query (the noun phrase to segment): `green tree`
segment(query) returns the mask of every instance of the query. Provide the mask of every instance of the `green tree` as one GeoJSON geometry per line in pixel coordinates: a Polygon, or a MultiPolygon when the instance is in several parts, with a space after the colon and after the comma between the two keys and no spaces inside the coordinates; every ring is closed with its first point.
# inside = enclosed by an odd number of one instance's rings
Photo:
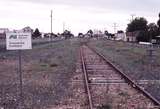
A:
{"type": "Polygon", "coordinates": [[[40,33],[38,28],[36,28],[32,35],[32,38],[40,38],[41,37],[41,33],[40,33]]]}
{"type": "Polygon", "coordinates": [[[107,30],[105,30],[104,33],[106,35],[108,35],[109,34],[107,30]]]}
{"type": "Polygon", "coordinates": [[[160,35],[160,12],[159,15],[159,20],[157,21],[158,29],[158,35],[160,35]]]}
{"type": "Polygon", "coordinates": [[[155,35],[156,36],[158,36],[159,32],[158,26],[154,23],[150,23],[148,26],[148,30],[150,38],[150,41],[152,39],[156,39],[155,35]]]}
{"type": "Polygon", "coordinates": [[[149,42],[150,40],[150,36],[148,32],[149,31],[140,31],[138,37],[137,35],[136,39],[139,43],[140,41],[145,42],[149,42]]]}
{"type": "Polygon", "coordinates": [[[149,41],[150,37],[149,39],[148,28],[147,23],[148,23],[146,19],[142,17],[136,17],[135,19],[128,24],[126,31],[129,32],[136,32],[134,31],[140,32],[136,35],[135,36],[138,42],[141,41],[149,41]]]}
{"type": "Polygon", "coordinates": [[[93,36],[93,32],[90,28],[90,30],[88,30],[87,34],[89,34],[92,38],[93,36]]]}
{"type": "Polygon", "coordinates": [[[118,30],[117,33],[124,33],[124,31],[122,30],[118,30]]]}
{"type": "Polygon", "coordinates": [[[158,27],[160,28],[160,12],[159,14],[159,20],[157,22],[158,27]]]}
{"type": "Polygon", "coordinates": [[[130,23],[128,25],[126,31],[127,29],[127,32],[142,31],[148,30],[147,29],[147,23],[148,23],[146,19],[142,17],[138,17],[136,18],[130,23]]]}
{"type": "Polygon", "coordinates": [[[84,37],[83,33],[78,33],[78,37],[84,37]]]}
{"type": "Polygon", "coordinates": [[[70,32],[71,31],[65,30],[62,34],[63,37],[64,35],[65,39],[68,39],[75,36],[70,32]]]}

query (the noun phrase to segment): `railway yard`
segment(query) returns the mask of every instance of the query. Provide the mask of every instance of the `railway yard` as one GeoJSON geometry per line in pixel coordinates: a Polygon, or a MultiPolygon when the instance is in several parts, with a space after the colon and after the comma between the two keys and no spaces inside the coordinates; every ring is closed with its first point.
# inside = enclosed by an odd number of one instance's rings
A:
{"type": "MultiPolygon", "coordinates": [[[[23,89],[23,99],[22,103],[24,109],[160,109],[160,83],[159,85],[160,75],[159,71],[160,69],[160,49],[152,47],[154,51],[153,56],[148,55],[148,51],[149,47],[141,46],[134,44],[127,43],[107,40],[103,39],[86,39],[72,38],[74,39],[60,40],[52,42],[43,42],[35,44],[32,50],[23,51],[22,54],[23,89]]],[[[19,84],[17,71],[18,57],[16,51],[5,51],[4,48],[0,47],[2,50],[0,52],[0,109],[18,109],[19,99],[19,84]]]]}

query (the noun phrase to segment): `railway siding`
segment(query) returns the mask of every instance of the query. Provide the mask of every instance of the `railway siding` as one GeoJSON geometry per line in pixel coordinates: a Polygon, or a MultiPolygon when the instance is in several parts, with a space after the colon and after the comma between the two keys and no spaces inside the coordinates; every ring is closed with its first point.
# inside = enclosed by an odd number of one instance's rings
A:
{"type": "Polygon", "coordinates": [[[89,90],[91,94],[92,102],[94,108],[96,108],[102,105],[107,105],[113,108],[114,109],[120,109],[118,108],[125,109],[137,109],[141,108],[148,109],[158,109],[157,105],[155,105],[156,103],[154,102],[139,90],[135,89],[133,83],[127,83],[131,81],[129,81],[125,78],[121,75],[119,73],[114,67],[106,62],[102,57],[97,54],[92,50],[86,46],[83,46],[82,48],[82,52],[84,59],[85,66],[86,72],[88,77],[89,90]]]}

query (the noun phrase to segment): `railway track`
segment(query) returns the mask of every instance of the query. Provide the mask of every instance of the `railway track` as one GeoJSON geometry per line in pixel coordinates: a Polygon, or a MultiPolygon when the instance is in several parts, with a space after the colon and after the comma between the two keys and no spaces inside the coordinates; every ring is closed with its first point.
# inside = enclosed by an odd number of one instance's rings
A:
{"type": "Polygon", "coordinates": [[[126,75],[114,66],[113,64],[106,60],[104,56],[92,49],[87,46],[82,46],[81,49],[81,54],[82,70],[84,75],[85,85],[89,107],[89,109],[95,109],[102,106],[106,105],[106,107],[111,107],[114,109],[160,109],[160,103],[153,97],[147,92],[133,81],[126,75]]]}

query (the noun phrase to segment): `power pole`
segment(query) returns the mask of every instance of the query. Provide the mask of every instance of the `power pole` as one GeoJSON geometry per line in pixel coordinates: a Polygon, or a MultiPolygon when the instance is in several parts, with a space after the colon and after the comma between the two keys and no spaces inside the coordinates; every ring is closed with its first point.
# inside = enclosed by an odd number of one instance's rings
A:
{"type": "MultiPolygon", "coordinates": [[[[118,23],[113,23],[114,34],[116,34],[117,26],[118,28],[117,24],[118,23]]],[[[116,37],[114,35],[114,41],[116,37]]]]}
{"type": "MultiPolygon", "coordinates": [[[[131,22],[133,22],[135,14],[131,14],[131,22]]],[[[132,31],[131,35],[132,33],[132,43],[134,39],[133,40],[134,35],[132,31]]]]}
{"type": "Polygon", "coordinates": [[[51,9],[51,34],[50,38],[52,42],[52,32],[53,34],[52,29],[52,15],[53,11],[51,9]]]}
{"type": "Polygon", "coordinates": [[[114,32],[115,34],[118,26],[117,25],[117,24],[118,23],[113,23],[114,32]]]}
{"type": "Polygon", "coordinates": [[[63,33],[65,30],[65,22],[63,22],[63,33]]]}

